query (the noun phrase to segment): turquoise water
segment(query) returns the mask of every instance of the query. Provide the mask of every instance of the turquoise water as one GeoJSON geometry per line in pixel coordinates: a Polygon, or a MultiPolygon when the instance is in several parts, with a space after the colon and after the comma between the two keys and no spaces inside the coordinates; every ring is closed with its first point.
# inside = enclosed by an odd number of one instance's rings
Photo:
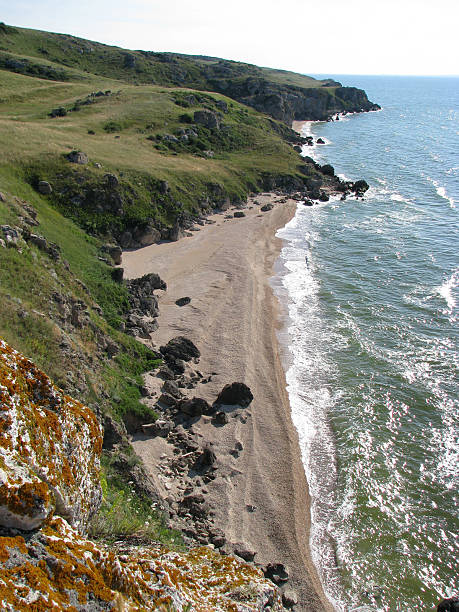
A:
{"type": "Polygon", "coordinates": [[[328,144],[304,151],[322,163],[332,163],[337,173],[352,179],[365,178],[372,187],[364,200],[333,201],[310,208],[299,205],[296,217],[278,234],[286,240],[281,257],[283,268],[277,281],[283,285],[289,313],[288,340],[290,355],[287,377],[294,421],[297,427],[313,501],[312,508],[313,529],[311,547],[327,593],[337,610],[375,610],[394,611],[429,610],[444,596],[459,593],[458,560],[459,419],[458,414],[459,208],[459,78],[335,77],[343,83],[365,88],[370,98],[384,108],[379,112],[352,116],[336,122],[309,124],[305,129],[328,144]]]}

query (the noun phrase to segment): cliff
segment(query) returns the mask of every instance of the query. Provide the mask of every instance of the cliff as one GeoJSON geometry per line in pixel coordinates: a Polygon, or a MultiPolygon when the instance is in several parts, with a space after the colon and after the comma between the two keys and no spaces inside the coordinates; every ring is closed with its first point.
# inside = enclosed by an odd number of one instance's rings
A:
{"type": "Polygon", "coordinates": [[[63,393],[29,360],[0,339],[0,426],[2,433],[0,452],[0,560],[2,564],[0,579],[0,604],[3,610],[20,611],[30,607],[35,610],[47,610],[53,607],[62,610],[123,610],[170,609],[181,611],[192,605],[194,610],[245,611],[266,609],[282,610],[279,591],[258,569],[204,547],[195,548],[187,552],[172,551],[154,544],[137,546],[127,543],[109,547],[83,537],[87,524],[99,509],[101,501],[99,465],[102,442],[102,430],[91,410],[63,393]]]}

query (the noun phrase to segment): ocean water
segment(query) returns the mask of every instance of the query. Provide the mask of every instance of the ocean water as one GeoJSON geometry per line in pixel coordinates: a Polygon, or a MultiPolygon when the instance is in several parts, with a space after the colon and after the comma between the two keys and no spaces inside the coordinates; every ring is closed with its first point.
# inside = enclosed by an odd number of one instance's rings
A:
{"type": "Polygon", "coordinates": [[[459,283],[459,78],[335,76],[341,83],[365,88],[370,99],[382,105],[382,111],[350,116],[335,122],[307,124],[306,132],[327,142],[304,151],[321,163],[332,163],[336,173],[353,180],[364,178],[372,186],[364,200],[335,200],[309,208],[299,204],[295,218],[277,234],[285,240],[275,283],[289,310],[284,337],[288,343],[287,380],[294,422],[297,428],[312,499],[312,552],[328,597],[339,611],[431,611],[442,597],[459,593],[458,496],[459,487],[458,344],[459,283]]]}

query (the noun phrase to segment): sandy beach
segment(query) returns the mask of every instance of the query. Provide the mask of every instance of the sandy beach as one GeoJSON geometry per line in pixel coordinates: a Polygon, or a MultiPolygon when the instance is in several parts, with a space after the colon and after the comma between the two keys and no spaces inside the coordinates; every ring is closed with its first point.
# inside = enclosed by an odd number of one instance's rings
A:
{"type": "MultiPolygon", "coordinates": [[[[223,427],[216,427],[206,415],[193,425],[193,430],[206,441],[212,442],[218,461],[217,477],[205,487],[206,499],[212,508],[215,525],[223,530],[229,542],[242,542],[256,553],[255,561],[259,563],[282,562],[289,568],[290,578],[286,588],[296,591],[299,601],[297,610],[317,611],[334,610],[324,594],[309,553],[309,497],[296,432],[291,421],[289,403],[276,333],[279,317],[279,304],[269,284],[274,264],[283,243],[274,233],[294,216],[297,202],[268,194],[254,198],[259,204],[249,201],[244,218],[225,218],[225,213],[208,218],[211,222],[179,241],[153,245],[122,254],[126,278],[135,278],[150,272],[157,272],[167,284],[167,292],[159,292],[159,329],[151,335],[156,348],[179,334],[190,338],[202,352],[198,367],[207,381],[189,393],[212,402],[225,384],[240,380],[248,385],[255,397],[249,407],[235,411],[223,427]],[[174,302],[185,295],[192,299],[188,305],[179,308],[174,302]],[[274,203],[273,210],[260,213],[260,205],[269,201],[274,203]]],[[[168,451],[164,439],[140,437],[133,444],[159,486],[165,485],[157,480],[158,464],[168,451]]]]}

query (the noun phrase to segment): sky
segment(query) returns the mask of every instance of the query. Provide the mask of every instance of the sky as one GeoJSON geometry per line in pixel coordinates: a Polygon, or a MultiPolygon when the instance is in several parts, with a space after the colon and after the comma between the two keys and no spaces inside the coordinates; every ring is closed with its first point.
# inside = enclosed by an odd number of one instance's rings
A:
{"type": "Polygon", "coordinates": [[[13,25],[69,34],[126,48],[208,55],[309,74],[459,75],[459,52],[457,31],[459,22],[459,0],[147,0],[0,0],[0,21],[13,25]]]}

